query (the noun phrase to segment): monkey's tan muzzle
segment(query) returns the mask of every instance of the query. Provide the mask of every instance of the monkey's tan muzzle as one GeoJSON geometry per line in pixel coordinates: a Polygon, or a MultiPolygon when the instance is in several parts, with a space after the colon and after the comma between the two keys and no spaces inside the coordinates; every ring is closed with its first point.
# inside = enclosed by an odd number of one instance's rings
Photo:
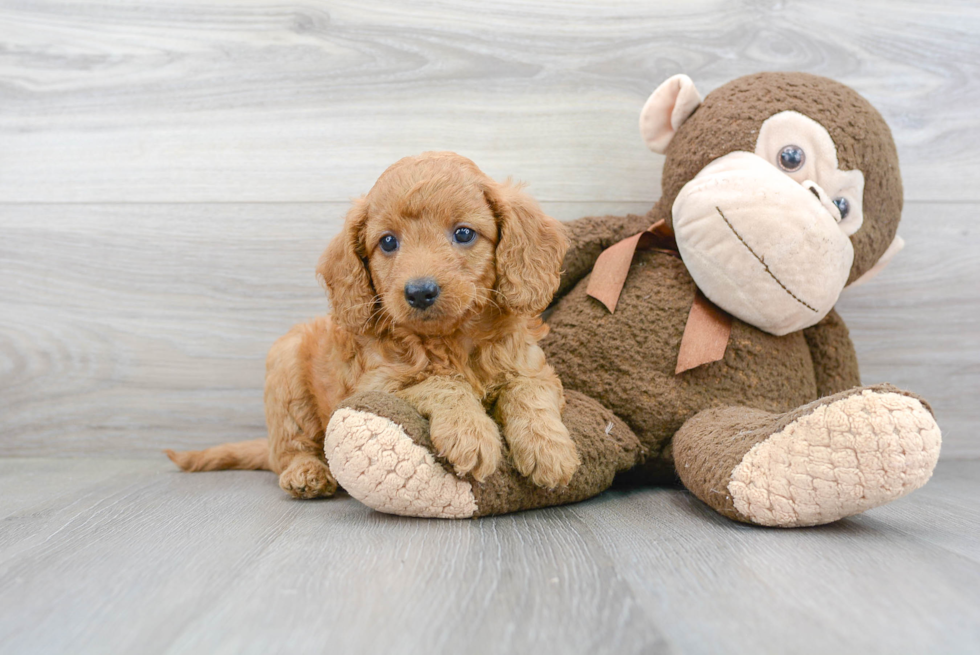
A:
{"type": "Polygon", "coordinates": [[[757,155],[746,152],[733,152],[712,162],[682,188],[672,207],[673,225],[679,252],[697,285],[710,300],[738,318],[778,337],[814,325],[832,309],[847,281],[854,254],[849,238],[839,226],[840,214],[822,189],[810,180],[800,184],[757,155]]]}

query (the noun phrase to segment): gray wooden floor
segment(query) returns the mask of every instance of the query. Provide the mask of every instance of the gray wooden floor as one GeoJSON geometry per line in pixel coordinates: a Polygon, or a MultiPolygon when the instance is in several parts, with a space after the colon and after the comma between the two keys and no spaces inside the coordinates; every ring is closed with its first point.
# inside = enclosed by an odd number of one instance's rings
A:
{"type": "Polygon", "coordinates": [[[261,2],[250,0],[4,0],[0,5],[0,653],[349,653],[370,652],[977,653],[980,649],[980,323],[980,6],[974,0],[904,1],[607,0],[602,2],[442,0],[261,2]],[[945,436],[939,474],[925,489],[898,503],[828,527],[790,532],[746,528],[718,518],[684,492],[668,489],[620,491],[571,507],[463,523],[404,520],[372,513],[348,498],[302,504],[285,499],[269,473],[177,474],[158,451],[263,436],[261,393],[265,350],[291,325],[327,310],[312,268],[349,204],[397,158],[431,149],[456,149],[496,177],[516,176],[558,218],[647,211],[658,196],[662,157],[647,152],[637,134],[637,112],[654,87],[673,73],[690,74],[702,92],[759,70],[801,70],[838,78],[871,99],[893,128],[907,196],[901,232],[908,246],[877,280],[843,295],[838,309],[851,328],[866,383],[889,381],[928,397],[945,436]]]}
{"type": "Polygon", "coordinates": [[[740,526],[719,517],[683,490],[667,489],[615,491],[579,505],[474,521],[413,520],[374,513],[348,497],[319,501],[293,501],[280,492],[273,474],[246,472],[183,475],[163,463],[143,460],[9,459],[0,461],[0,653],[498,653],[977,653],[980,643],[980,461],[946,461],[926,488],[893,504],[829,526],[788,531],[740,526]]]}

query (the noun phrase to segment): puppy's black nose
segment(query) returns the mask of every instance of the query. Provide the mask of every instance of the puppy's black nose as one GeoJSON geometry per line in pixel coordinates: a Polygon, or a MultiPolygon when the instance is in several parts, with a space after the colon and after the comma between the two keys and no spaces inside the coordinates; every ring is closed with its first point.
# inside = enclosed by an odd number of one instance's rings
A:
{"type": "Polygon", "coordinates": [[[424,310],[433,305],[440,293],[440,287],[434,279],[430,278],[421,278],[410,280],[405,286],[405,296],[407,301],[410,306],[417,309],[424,310]]]}

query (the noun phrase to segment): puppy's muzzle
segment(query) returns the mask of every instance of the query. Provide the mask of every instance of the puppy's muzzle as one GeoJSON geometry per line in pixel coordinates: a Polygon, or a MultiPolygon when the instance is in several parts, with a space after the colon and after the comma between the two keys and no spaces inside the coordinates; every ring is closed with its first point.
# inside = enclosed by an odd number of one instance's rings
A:
{"type": "Polygon", "coordinates": [[[410,306],[416,309],[425,310],[432,306],[440,294],[440,287],[434,279],[430,278],[421,278],[410,280],[405,286],[404,292],[406,300],[410,306]]]}

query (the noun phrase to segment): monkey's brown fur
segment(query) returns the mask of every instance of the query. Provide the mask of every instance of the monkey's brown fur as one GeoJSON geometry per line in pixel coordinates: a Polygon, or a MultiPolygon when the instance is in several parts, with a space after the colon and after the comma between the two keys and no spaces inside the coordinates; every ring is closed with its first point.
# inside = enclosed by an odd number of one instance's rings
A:
{"type": "Polygon", "coordinates": [[[850,279],[857,279],[879,259],[894,238],[901,214],[903,193],[896,150],[888,126],[870,104],[850,88],[826,79],[801,73],[768,73],[743,77],[714,90],[682,126],[666,150],[661,199],[646,216],[584,218],[569,224],[571,242],[556,306],[549,320],[551,335],[541,344],[566,388],[589,394],[625,420],[652,454],[646,465],[660,471],[672,471],[670,439],[694,414],[711,407],[742,406],[778,413],[790,410],[822,397],[860,385],[858,362],[846,326],[835,311],[814,327],[781,337],[773,336],[735,319],[724,359],[675,376],[676,357],[696,288],[682,261],[657,251],[637,253],[614,315],[586,295],[584,280],[602,249],[662,219],[671,222],[671,207],[680,189],[711,161],[734,150],[752,151],[762,123],[772,114],[795,109],[826,127],[835,141],[841,168],[864,171],[864,225],[851,239],[855,253],[850,279]]]}

